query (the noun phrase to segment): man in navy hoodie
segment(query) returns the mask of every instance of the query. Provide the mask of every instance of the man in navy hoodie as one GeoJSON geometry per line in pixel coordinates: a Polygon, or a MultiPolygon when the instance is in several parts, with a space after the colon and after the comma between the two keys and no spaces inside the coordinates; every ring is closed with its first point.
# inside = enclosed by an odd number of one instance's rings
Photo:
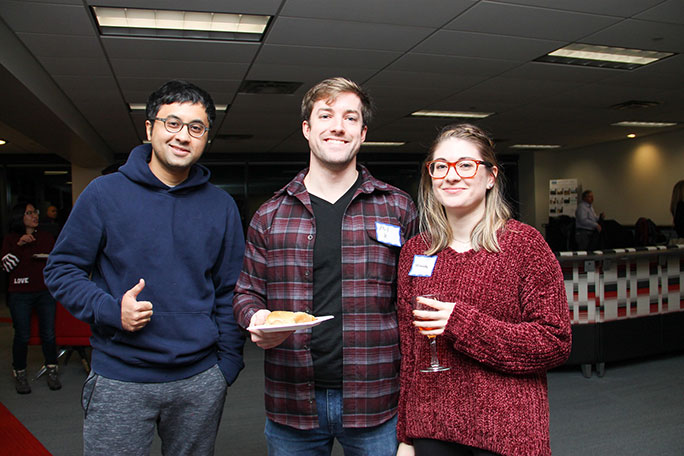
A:
{"type": "Polygon", "coordinates": [[[84,426],[84,455],[128,454],[148,454],[156,426],[166,455],[213,455],[216,435],[223,408],[227,386],[234,382],[243,365],[244,338],[233,317],[232,302],[234,287],[243,262],[244,242],[239,214],[235,202],[227,193],[209,183],[210,170],[196,163],[207,145],[209,129],[215,118],[215,106],[209,94],[195,85],[182,81],[170,81],[153,93],[147,101],[146,133],[151,144],[135,147],[119,171],[96,179],[81,193],[50,256],[45,271],[45,281],[55,298],[78,318],[92,325],[92,370],[83,388],[84,426]]]}

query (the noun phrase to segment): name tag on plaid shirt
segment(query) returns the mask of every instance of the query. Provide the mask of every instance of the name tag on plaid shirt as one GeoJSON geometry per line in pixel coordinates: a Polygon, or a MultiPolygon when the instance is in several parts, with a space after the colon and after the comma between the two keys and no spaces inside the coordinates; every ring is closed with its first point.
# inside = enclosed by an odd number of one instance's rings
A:
{"type": "Polygon", "coordinates": [[[401,247],[400,227],[398,226],[380,222],[375,222],[376,228],[376,232],[377,240],[382,243],[391,245],[401,247]]]}

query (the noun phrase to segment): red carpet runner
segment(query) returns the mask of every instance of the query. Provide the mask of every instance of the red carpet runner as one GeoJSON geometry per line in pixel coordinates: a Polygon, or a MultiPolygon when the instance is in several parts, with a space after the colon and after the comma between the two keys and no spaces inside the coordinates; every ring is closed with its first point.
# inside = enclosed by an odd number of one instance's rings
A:
{"type": "Polygon", "coordinates": [[[1,402],[0,405],[0,456],[17,456],[52,456],[45,448],[1,402]]]}

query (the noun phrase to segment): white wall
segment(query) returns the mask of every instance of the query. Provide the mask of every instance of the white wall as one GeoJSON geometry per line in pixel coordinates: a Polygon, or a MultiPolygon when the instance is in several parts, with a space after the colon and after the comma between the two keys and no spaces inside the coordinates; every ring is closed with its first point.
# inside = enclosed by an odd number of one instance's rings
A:
{"type": "Polygon", "coordinates": [[[524,220],[543,232],[543,224],[548,223],[549,179],[577,178],[581,189],[591,189],[595,195],[594,207],[597,213],[604,212],[607,219],[613,219],[624,225],[633,225],[639,217],[651,218],[657,225],[672,225],[672,215],[668,212],[673,185],[684,178],[684,131],[680,130],[673,133],[621,141],[587,148],[567,151],[539,151],[534,153],[533,169],[526,169],[528,178],[534,176],[534,220],[524,220]]]}

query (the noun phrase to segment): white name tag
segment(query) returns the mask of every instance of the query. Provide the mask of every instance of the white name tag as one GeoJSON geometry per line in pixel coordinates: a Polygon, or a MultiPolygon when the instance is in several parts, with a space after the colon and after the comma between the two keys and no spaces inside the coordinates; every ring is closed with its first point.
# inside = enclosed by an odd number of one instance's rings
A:
{"type": "Polygon", "coordinates": [[[412,266],[409,272],[409,276],[426,277],[430,277],[436,264],[437,256],[414,255],[412,266]]]}
{"type": "Polygon", "coordinates": [[[400,247],[401,247],[400,227],[380,222],[375,222],[376,228],[376,235],[379,242],[400,247]]]}

